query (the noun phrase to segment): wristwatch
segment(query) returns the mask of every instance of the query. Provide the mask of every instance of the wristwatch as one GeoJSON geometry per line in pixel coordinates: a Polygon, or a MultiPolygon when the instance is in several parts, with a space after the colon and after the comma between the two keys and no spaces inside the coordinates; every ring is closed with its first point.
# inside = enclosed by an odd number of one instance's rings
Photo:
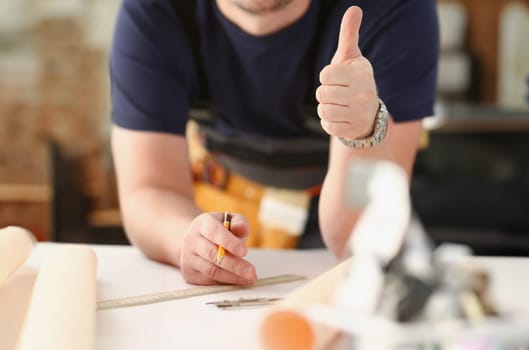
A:
{"type": "Polygon", "coordinates": [[[387,133],[388,119],[388,111],[386,106],[383,101],[379,97],[379,107],[374,123],[373,132],[369,136],[361,138],[350,140],[346,139],[342,137],[337,138],[345,145],[351,148],[364,148],[371,147],[375,145],[380,143],[385,137],[387,133]]]}

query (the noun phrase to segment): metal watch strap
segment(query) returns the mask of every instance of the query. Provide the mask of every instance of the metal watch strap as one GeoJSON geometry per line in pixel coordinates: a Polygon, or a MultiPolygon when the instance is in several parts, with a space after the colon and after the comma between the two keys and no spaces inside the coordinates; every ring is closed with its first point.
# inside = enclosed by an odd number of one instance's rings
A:
{"type": "Polygon", "coordinates": [[[373,133],[369,136],[363,138],[348,140],[342,137],[337,138],[345,145],[351,148],[364,148],[371,147],[381,142],[385,137],[387,133],[388,117],[388,111],[386,106],[383,101],[379,97],[379,108],[376,116],[374,122],[373,133]]]}

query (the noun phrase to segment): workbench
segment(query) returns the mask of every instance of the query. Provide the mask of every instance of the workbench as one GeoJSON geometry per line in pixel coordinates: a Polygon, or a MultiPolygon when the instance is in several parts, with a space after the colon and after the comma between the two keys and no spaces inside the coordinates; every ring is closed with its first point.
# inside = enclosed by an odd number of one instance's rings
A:
{"type": "MultiPolygon", "coordinates": [[[[96,346],[98,350],[135,349],[259,349],[258,330],[260,322],[268,307],[237,308],[232,310],[223,310],[205,303],[227,299],[266,297],[282,297],[306,282],[300,281],[249,289],[226,292],[139,306],[98,311],[96,326],[96,346]]],[[[184,281],[178,269],[149,260],[133,247],[92,245],[98,259],[97,278],[97,300],[104,300],[194,287],[184,281]]],[[[529,258],[487,257],[472,257],[474,262],[490,272],[492,279],[491,296],[501,311],[529,314],[529,280],[527,276],[529,269],[529,258]]],[[[248,260],[255,264],[259,278],[287,274],[298,274],[313,278],[337,264],[338,260],[326,250],[271,250],[249,249],[248,260]]],[[[7,285],[0,289],[0,299],[14,295],[17,283],[26,284],[35,276],[42,261],[59,243],[38,243],[30,258],[7,285]]],[[[17,321],[12,318],[7,321],[0,301],[0,343],[7,326],[13,328],[17,321]]]]}

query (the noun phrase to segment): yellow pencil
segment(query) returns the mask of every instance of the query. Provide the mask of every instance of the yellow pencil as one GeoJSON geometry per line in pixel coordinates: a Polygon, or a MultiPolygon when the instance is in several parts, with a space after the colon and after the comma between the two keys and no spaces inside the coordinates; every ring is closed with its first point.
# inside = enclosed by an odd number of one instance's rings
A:
{"type": "MultiPolygon", "coordinates": [[[[218,245],[217,254],[217,265],[221,265],[223,258],[225,254],[225,249],[222,245],[218,245]]],[[[226,229],[229,230],[231,229],[231,215],[229,212],[225,212],[224,215],[223,224],[226,229]]]]}

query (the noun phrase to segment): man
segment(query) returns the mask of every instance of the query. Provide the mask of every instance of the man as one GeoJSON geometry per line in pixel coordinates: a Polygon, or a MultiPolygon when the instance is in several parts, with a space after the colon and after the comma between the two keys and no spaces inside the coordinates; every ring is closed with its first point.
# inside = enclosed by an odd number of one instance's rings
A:
{"type": "Polygon", "coordinates": [[[230,283],[251,285],[256,279],[255,267],[244,258],[247,251],[244,241],[249,229],[245,217],[234,214],[230,232],[222,225],[222,213],[204,213],[195,205],[185,131],[191,101],[199,89],[200,69],[204,75],[217,118],[216,129],[229,137],[244,135],[294,139],[304,134],[299,115],[308,92],[319,101],[317,109],[322,129],[330,135],[330,151],[328,167],[319,199],[319,223],[325,244],[337,255],[341,253],[359,213],[346,205],[344,197],[346,168],[353,160],[364,157],[390,159],[402,165],[410,174],[421,133],[421,118],[433,114],[438,50],[437,18],[434,0],[341,0],[328,3],[324,0],[197,0],[194,18],[199,39],[197,54],[180,17],[176,15],[169,0],[125,0],[118,19],[111,60],[113,115],[112,143],[125,228],[131,241],[149,257],[179,267],[188,282],[198,284],[230,283]],[[323,26],[319,24],[319,11],[333,3],[323,26]],[[217,263],[216,254],[218,245],[225,247],[226,255],[221,265],[217,263]],[[321,84],[314,93],[311,84],[312,76],[319,77],[321,84]],[[385,120],[384,101],[391,116],[385,120]]]}

